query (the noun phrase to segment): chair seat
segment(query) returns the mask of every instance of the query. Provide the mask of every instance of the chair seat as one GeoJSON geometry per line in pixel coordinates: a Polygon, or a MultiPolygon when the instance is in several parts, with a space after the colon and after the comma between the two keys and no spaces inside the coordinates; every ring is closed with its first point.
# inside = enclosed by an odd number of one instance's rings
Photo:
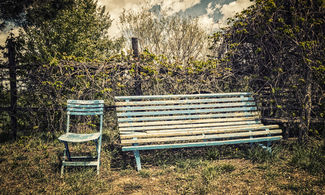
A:
{"type": "Polygon", "coordinates": [[[87,134],[68,133],[62,135],[58,138],[60,141],[67,142],[72,142],[76,143],[81,142],[85,142],[99,139],[100,135],[100,132],[97,133],[87,134]]]}

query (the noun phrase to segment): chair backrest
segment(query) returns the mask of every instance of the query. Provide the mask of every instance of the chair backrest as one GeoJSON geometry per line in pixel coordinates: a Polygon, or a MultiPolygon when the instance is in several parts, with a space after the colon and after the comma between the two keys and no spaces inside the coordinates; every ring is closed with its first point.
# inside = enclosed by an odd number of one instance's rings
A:
{"type": "Polygon", "coordinates": [[[100,117],[100,133],[102,133],[103,114],[104,112],[104,100],[68,100],[67,103],[67,132],[69,132],[70,124],[70,117],[71,115],[88,116],[99,115],[100,117]]]}

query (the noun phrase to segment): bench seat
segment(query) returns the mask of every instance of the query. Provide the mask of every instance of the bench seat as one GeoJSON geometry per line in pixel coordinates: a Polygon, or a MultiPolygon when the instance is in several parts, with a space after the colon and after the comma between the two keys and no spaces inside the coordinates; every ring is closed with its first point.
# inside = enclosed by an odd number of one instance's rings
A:
{"type": "Polygon", "coordinates": [[[281,139],[282,130],[276,125],[262,125],[252,93],[246,92],[239,92],[237,93],[199,94],[177,95],[136,96],[119,96],[115,97],[118,125],[121,139],[122,151],[133,151],[135,155],[138,170],[141,169],[139,150],[147,150],[212,146],[218,145],[248,143],[265,142],[275,141],[281,139]]]}

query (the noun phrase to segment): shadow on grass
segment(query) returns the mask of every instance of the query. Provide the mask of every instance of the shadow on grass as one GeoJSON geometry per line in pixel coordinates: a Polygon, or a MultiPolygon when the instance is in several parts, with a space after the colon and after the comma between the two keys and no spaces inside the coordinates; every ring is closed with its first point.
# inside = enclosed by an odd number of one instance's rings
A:
{"type": "MultiPolygon", "coordinates": [[[[141,163],[143,167],[152,166],[162,167],[175,166],[181,165],[183,161],[202,161],[217,160],[230,159],[243,158],[258,162],[264,162],[272,159],[272,155],[269,155],[267,151],[264,152],[259,146],[254,146],[252,147],[248,144],[240,144],[236,145],[232,145],[216,146],[206,147],[188,148],[170,149],[154,150],[140,151],[141,163]]],[[[111,167],[117,169],[122,169],[131,168],[136,169],[135,160],[133,152],[122,152],[120,145],[107,145],[107,149],[112,152],[111,167]]]]}

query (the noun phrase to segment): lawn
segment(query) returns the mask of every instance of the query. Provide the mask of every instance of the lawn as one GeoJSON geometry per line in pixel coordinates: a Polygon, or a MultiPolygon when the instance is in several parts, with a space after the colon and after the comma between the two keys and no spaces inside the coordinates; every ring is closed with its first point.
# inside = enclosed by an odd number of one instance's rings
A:
{"type": "MultiPolygon", "coordinates": [[[[143,168],[139,173],[134,168],[134,159],[132,153],[126,153],[126,159],[123,160],[116,136],[110,135],[107,130],[104,135],[100,175],[96,176],[96,169],[88,167],[76,168],[67,168],[64,177],[60,178],[60,160],[64,146],[56,139],[58,135],[47,133],[38,133],[33,135],[19,137],[17,141],[5,141],[1,143],[0,158],[0,189],[2,194],[36,194],[43,193],[52,194],[56,193],[61,194],[148,194],[274,194],[325,194],[325,152],[321,141],[315,139],[306,145],[301,146],[293,139],[279,141],[273,145],[273,153],[269,154],[259,147],[251,147],[250,144],[187,149],[147,151],[141,153],[143,168]]],[[[75,151],[80,147],[75,145],[75,151]]]]}

